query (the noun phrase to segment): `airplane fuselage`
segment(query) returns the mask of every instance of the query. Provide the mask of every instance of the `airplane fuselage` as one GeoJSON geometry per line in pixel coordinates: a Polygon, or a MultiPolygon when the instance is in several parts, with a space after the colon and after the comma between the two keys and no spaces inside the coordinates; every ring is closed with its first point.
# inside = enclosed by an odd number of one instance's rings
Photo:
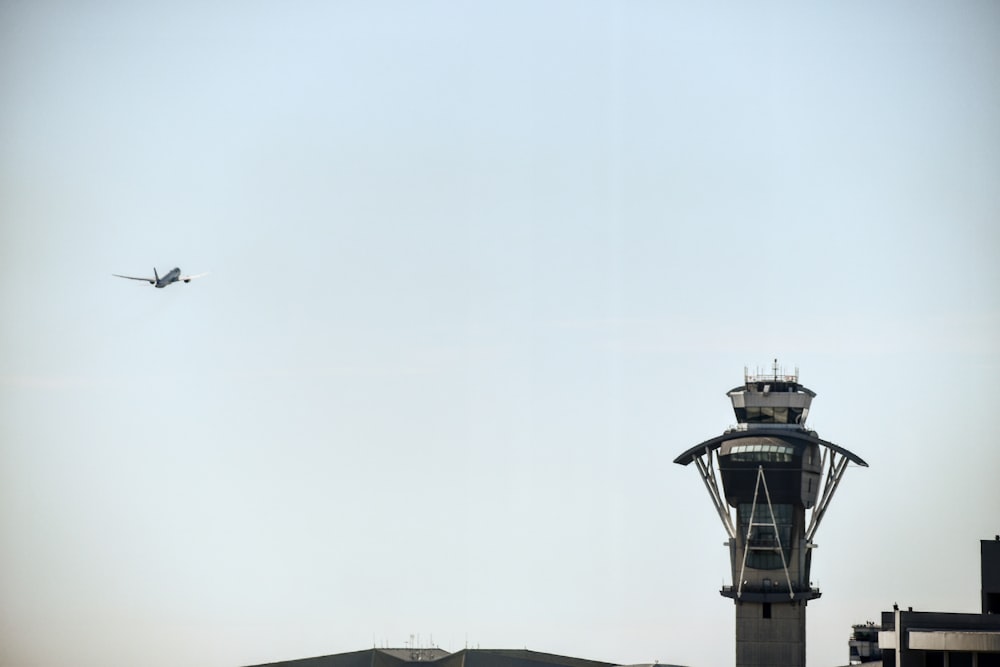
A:
{"type": "Polygon", "coordinates": [[[163,288],[175,282],[177,282],[181,274],[181,270],[176,267],[160,278],[156,273],[154,268],[154,275],[157,275],[156,281],[154,284],[156,288],[163,288]]]}

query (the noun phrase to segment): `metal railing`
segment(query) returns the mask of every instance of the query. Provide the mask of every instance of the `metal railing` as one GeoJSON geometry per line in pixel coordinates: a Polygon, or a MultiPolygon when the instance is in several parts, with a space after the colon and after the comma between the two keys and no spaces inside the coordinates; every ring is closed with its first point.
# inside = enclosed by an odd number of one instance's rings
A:
{"type": "MultiPolygon", "coordinates": [[[[788,586],[783,582],[773,580],[769,583],[756,583],[744,582],[742,586],[723,585],[721,589],[723,593],[733,593],[741,590],[745,593],[782,593],[787,595],[788,586]]],[[[816,587],[796,585],[793,582],[792,589],[795,593],[818,593],[820,588],[816,587]]]]}
{"type": "Polygon", "coordinates": [[[775,359],[770,374],[764,373],[759,368],[751,375],[749,368],[745,366],[744,371],[745,382],[785,382],[798,383],[799,370],[797,366],[794,369],[794,373],[790,374],[784,372],[775,359]]]}

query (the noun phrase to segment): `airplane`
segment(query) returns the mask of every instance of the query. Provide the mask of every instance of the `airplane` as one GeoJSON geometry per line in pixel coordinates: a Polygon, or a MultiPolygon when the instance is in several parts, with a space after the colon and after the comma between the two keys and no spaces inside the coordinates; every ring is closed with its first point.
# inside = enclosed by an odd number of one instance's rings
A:
{"type": "Polygon", "coordinates": [[[119,277],[128,279],[145,281],[157,288],[163,288],[173,283],[181,281],[188,283],[192,280],[208,274],[204,273],[193,275],[181,275],[181,271],[178,267],[173,269],[163,276],[160,277],[154,266],[154,278],[134,277],[116,274],[111,274],[115,277],[119,277]]]}

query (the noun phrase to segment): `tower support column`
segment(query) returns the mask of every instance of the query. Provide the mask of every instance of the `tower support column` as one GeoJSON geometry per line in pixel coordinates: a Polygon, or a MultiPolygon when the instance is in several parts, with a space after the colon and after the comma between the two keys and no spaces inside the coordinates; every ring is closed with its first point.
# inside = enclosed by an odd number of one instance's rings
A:
{"type": "Polygon", "coordinates": [[[806,663],[806,607],[803,601],[786,601],[772,603],[736,602],[736,667],[804,667],[806,663]]]}

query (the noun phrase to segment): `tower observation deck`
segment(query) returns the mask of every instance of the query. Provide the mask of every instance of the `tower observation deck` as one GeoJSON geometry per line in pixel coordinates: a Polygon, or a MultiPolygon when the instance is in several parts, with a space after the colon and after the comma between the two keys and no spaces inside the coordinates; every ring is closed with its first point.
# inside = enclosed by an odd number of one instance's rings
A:
{"type": "Polygon", "coordinates": [[[805,605],[822,594],[809,580],[814,537],[849,463],[867,467],[866,462],[848,450],[823,439],[805,426],[814,393],[799,383],[797,370],[791,374],[783,373],[776,361],[770,374],[744,372],[744,384],[728,391],[738,423],[720,435],[693,446],[674,460],[681,465],[695,463],[728,536],[733,583],[722,587],[721,595],[734,600],[736,608],[736,667],[793,667],[805,665],[805,605]]]}

